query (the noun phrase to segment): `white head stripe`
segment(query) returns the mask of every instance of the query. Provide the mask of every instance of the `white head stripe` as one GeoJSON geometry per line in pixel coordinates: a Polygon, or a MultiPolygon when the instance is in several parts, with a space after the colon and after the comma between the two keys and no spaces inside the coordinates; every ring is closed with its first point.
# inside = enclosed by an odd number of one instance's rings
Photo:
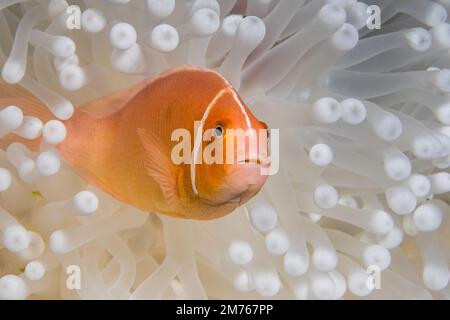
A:
{"type": "Polygon", "coordinates": [[[232,93],[234,98],[238,104],[245,118],[246,122],[246,123],[248,127],[247,129],[251,129],[251,123],[248,115],[246,111],[239,98],[234,90],[232,90],[232,93]]]}
{"type": "Polygon", "coordinates": [[[220,98],[229,90],[230,90],[242,113],[243,113],[246,123],[248,127],[247,129],[251,129],[251,123],[248,115],[245,109],[235,91],[230,86],[221,90],[213,99],[209,104],[206,109],[201,121],[200,125],[197,129],[195,136],[194,148],[192,154],[190,167],[191,181],[192,190],[195,195],[198,196],[198,191],[196,187],[196,161],[199,154],[203,136],[202,135],[204,125],[216,101],[220,98]]]}
{"type": "Polygon", "coordinates": [[[204,125],[216,101],[225,94],[231,87],[228,87],[221,90],[213,99],[208,105],[202,118],[200,124],[195,133],[195,139],[194,146],[191,158],[190,170],[192,191],[198,197],[198,191],[196,187],[196,162],[200,149],[202,142],[203,136],[202,134],[204,125]]]}

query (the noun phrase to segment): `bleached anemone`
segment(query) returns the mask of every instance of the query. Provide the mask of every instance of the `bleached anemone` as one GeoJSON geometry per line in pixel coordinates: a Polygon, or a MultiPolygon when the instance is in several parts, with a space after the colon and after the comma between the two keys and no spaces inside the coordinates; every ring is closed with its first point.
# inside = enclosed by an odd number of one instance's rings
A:
{"type": "MultiPolygon", "coordinates": [[[[450,69],[450,26],[447,22],[449,0],[216,0],[177,1],[173,0],[73,0],[0,0],[0,55],[3,82],[20,84],[42,101],[56,118],[46,123],[21,111],[21,105],[0,107],[0,138],[12,132],[26,140],[44,136],[40,154],[31,152],[23,143],[15,142],[0,152],[0,299],[44,298],[80,299],[184,299],[201,298],[370,299],[388,298],[449,299],[450,201],[450,69]],[[139,211],[115,200],[81,180],[53,149],[67,134],[62,121],[70,118],[77,106],[180,64],[194,64],[217,70],[233,84],[256,115],[279,131],[279,172],[271,177],[257,197],[225,218],[207,222],[179,220],[139,211]],[[368,28],[368,6],[375,4],[381,9],[381,28],[368,28]]],[[[0,102],[9,95],[0,89],[0,102]]]]}

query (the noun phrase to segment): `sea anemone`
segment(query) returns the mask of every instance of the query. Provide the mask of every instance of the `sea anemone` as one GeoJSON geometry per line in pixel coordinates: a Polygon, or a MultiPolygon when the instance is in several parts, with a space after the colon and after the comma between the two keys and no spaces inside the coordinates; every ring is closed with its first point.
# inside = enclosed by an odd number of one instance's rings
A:
{"type": "Polygon", "coordinates": [[[176,0],[0,0],[0,61],[3,82],[23,86],[49,108],[56,118],[46,123],[23,112],[20,105],[4,105],[9,93],[0,87],[0,138],[12,132],[24,139],[43,137],[40,153],[31,152],[22,142],[14,142],[0,152],[0,299],[331,299],[449,299],[450,219],[450,69],[450,26],[447,22],[449,0],[176,0]],[[64,123],[79,105],[181,64],[193,64],[217,70],[236,88],[254,114],[280,133],[270,138],[279,140],[279,169],[254,199],[224,218],[206,222],[180,220],[141,211],[120,202],[87,183],[62,160],[54,147],[66,138],[64,123]],[[379,10],[380,28],[370,19],[379,10]]]}

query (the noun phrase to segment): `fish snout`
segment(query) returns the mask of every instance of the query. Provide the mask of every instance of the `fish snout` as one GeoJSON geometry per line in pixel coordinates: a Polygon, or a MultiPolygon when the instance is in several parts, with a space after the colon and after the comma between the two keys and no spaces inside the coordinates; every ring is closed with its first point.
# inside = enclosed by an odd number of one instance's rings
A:
{"type": "Polygon", "coordinates": [[[249,163],[249,159],[244,159],[241,164],[235,164],[233,169],[225,179],[222,185],[212,194],[200,194],[201,201],[209,205],[233,205],[236,207],[241,206],[257,194],[267,180],[268,176],[263,174],[263,166],[262,161],[267,164],[267,161],[259,160],[261,163],[249,163]]]}
{"type": "Polygon", "coordinates": [[[239,206],[240,206],[246,203],[257,194],[262,187],[263,183],[261,184],[252,184],[248,186],[247,190],[241,193],[239,197],[239,206]]]}
{"type": "Polygon", "coordinates": [[[266,159],[257,158],[259,159],[248,159],[243,163],[237,165],[238,167],[233,177],[234,181],[229,185],[234,185],[236,191],[239,190],[239,194],[235,197],[235,201],[239,202],[239,206],[245,203],[258,193],[265,183],[268,177],[268,176],[263,174],[263,168],[268,168],[271,162],[266,159]],[[250,160],[257,161],[256,163],[249,163],[250,160]]]}

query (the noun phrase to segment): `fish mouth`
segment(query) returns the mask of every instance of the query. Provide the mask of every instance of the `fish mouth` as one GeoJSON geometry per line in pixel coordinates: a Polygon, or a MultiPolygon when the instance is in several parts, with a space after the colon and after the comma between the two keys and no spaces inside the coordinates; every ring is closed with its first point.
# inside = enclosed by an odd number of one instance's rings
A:
{"type": "Polygon", "coordinates": [[[255,193],[255,190],[256,184],[250,184],[245,190],[237,194],[226,200],[219,203],[215,203],[210,200],[206,199],[203,198],[202,201],[207,204],[213,206],[220,206],[227,205],[235,207],[239,207],[246,203],[249,199],[250,196],[255,193]]]}
{"type": "Polygon", "coordinates": [[[238,204],[238,206],[241,206],[248,202],[250,198],[256,194],[257,192],[258,191],[254,189],[258,186],[255,184],[250,184],[247,189],[234,199],[238,204]]]}
{"type": "Polygon", "coordinates": [[[232,204],[236,204],[240,205],[241,201],[241,197],[240,195],[238,196],[233,198],[227,201],[228,203],[232,204]]]}
{"type": "Polygon", "coordinates": [[[238,165],[258,165],[266,167],[270,166],[270,162],[267,158],[259,156],[260,157],[253,157],[241,159],[238,159],[237,162],[238,165]]]}
{"type": "Polygon", "coordinates": [[[202,198],[201,197],[202,202],[210,206],[218,207],[226,205],[230,205],[234,207],[237,207],[241,205],[241,194],[231,198],[220,202],[215,202],[208,199],[202,198]]]}
{"type": "Polygon", "coordinates": [[[256,194],[258,190],[256,190],[257,184],[249,184],[247,188],[243,191],[234,197],[227,201],[227,203],[236,205],[239,207],[243,205],[247,202],[248,202],[251,197],[256,194]]]}

